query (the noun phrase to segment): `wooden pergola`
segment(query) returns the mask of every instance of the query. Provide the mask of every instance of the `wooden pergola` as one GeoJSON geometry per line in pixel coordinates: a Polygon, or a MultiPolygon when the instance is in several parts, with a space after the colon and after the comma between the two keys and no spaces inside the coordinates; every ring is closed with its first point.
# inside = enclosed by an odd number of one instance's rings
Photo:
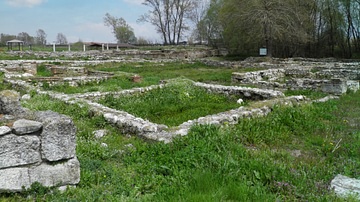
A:
{"type": "Polygon", "coordinates": [[[19,40],[15,39],[13,40],[7,41],[6,44],[8,46],[8,50],[13,50],[14,45],[15,47],[18,46],[18,51],[22,51],[23,50],[24,42],[24,41],[19,40]]]}

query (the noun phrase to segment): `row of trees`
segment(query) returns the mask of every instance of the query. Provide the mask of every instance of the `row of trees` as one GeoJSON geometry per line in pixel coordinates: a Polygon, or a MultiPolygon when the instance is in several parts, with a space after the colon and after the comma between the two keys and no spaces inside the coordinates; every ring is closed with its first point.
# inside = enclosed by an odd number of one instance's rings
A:
{"type": "MultiPolygon", "coordinates": [[[[32,36],[30,35],[26,32],[22,32],[17,35],[12,35],[1,33],[0,36],[0,45],[6,45],[6,42],[11,40],[16,39],[23,41],[25,45],[46,45],[47,43],[47,35],[43,29],[38,29],[36,32],[36,36],[32,36]]],[[[57,34],[56,43],[61,44],[67,44],[68,42],[66,37],[63,33],[59,33],[57,34]]]]}
{"type": "Polygon", "coordinates": [[[204,38],[211,44],[215,46],[222,45],[228,48],[232,53],[237,54],[249,55],[257,52],[259,47],[266,47],[269,55],[280,57],[302,56],[309,57],[343,57],[350,58],[354,56],[360,56],[360,0],[250,0],[211,0],[206,7],[205,12],[200,21],[196,25],[195,35],[199,40],[204,38]]]}
{"type": "Polygon", "coordinates": [[[201,42],[205,41],[214,46],[222,46],[227,48],[231,53],[244,55],[257,54],[260,47],[265,47],[269,56],[286,57],[296,56],[315,57],[330,57],[334,56],[350,58],[354,56],[360,56],[360,0],[250,0],[150,0],[144,0],[143,4],[149,7],[149,12],[140,17],[139,22],[148,22],[155,26],[156,30],[161,36],[165,44],[177,44],[181,40],[185,38],[185,34],[191,30],[191,39],[201,42]]]}

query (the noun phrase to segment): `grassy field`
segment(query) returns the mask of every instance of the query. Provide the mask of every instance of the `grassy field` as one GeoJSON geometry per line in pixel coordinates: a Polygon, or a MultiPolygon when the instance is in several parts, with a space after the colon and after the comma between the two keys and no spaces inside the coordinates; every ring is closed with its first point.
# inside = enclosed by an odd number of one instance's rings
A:
{"type": "MultiPolygon", "coordinates": [[[[169,62],[160,64],[149,62],[143,63],[110,63],[94,66],[88,66],[89,69],[114,73],[115,77],[104,81],[100,83],[88,83],[84,85],[74,87],[64,84],[52,86],[45,85],[45,90],[51,90],[68,94],[99,91],[104,92],[110,92],[137,87],[142,87],[152,85],[157,85],[160,81],[177,78],[182,77],[180,78],[190,79],[194,81],[227,85],[231,85],[231,76],[232,72],[243,72],[252,71],[255,69],[249,68],[234,69],[221,67],[215,67],[206,65],[200,62],[189,63],[177,62],[169,62]],[[132,82],[131,77],[136,74],[142,77],[141,82],[132,82]]],[[[39,76],[44,75],[48,75],[47,71],[41,69],[39,76]]]]}
{"type": "MultiPolygon", "coordinates": [[[[338,174],[359,178],[360,171],[360,92],[344,95],[338,100],[334,100],[324,103],[316,103],[293,107],[277,107],[266,117],[242,120],[237,125],[218,127],[209,125],[193,127],[187,136],[175,139],[172,143],[149,142],[137,137],[120,134],[117,129],[107,124],[103,118],[90,113],[86,106],[81,108],[75,105],[69,105],[44,95],[33,95],[32,99],[22,102],[23,106],[36,110],[51,110],[70,116],[77,127],[77,156],[81,165],[81,180],[76,189],[68,189],[63,193],[36,185],[22,193],[0,194],[0,201],[167,201],[207,201],[357,201],[351,197],[345,199],[339,198],[329,189],[330,181],[338,174]],[[100,140],[93,137],[92,132],[100,129],[107,129],[110,133],[100,140]],[[100,143],[106,143],[109,147],[102,147],[100,143]]],[[[125,71],[140,73],[141,67],[124,66],[116,67],[116,71],[125,71]],[[134,71],[138,68],[139,72],[134,71]]],[[[1,83],[3,89],[8,88],[1,83]]]]}

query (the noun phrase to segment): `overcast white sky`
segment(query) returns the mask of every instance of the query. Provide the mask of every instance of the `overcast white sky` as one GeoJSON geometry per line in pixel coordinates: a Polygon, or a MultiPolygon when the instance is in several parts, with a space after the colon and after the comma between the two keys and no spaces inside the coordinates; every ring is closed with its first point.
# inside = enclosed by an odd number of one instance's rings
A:
{"type": "Polygon", "coordinates": [[[69,42],[76,42],[80,40],[87,42],[117,42],[109,27],[106,27],[103,22],[103,18],[107,12],[113,16],[124,18],[127,22],[134,30],[136,37],[141,37],[153,41],[161,42],[160,36],[156,32],[153,26],[148,23],[137,24],[136,20],[150,9],[142,4],[143,0],[0,0],[0,33],[15,35],[21,32],[26,32],[32,36],[36,36],[37,29],[43,29],[47,35],[47,41],[50,43],[56,40],[56,35],[61,32],[66,36],[69,42]]]}

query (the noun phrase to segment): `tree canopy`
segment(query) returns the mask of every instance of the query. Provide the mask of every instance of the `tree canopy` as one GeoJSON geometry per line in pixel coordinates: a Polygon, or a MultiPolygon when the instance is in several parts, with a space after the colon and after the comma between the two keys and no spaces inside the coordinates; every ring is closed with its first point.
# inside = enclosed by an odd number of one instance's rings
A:
{"type": "Polygon", "coordinates": [[[129,25],[127,23],[123,18],[119,18],[112,16],[108,13],[105,14],[104,21],[105,25],[111,27],[114,35],[118,42],[121,43],[136,43],[137,40],[135,36],[133,28],[129,25]]]}
{"type": "Polygon", "coordinates": [[[360,0],[354,0],[254,0],[250,1],[246,0],[210,0],[207,6],[207,12],[196,24],[197,31],[212,45],[216,46],[220,45],[226,48],[233,54],[248,55],[255,55],[261,47],[267,48],[268,56],[287,57],[297,56],[312,57],[352,57],[355,53],[359,58],[360,48],[360,0]]]}

